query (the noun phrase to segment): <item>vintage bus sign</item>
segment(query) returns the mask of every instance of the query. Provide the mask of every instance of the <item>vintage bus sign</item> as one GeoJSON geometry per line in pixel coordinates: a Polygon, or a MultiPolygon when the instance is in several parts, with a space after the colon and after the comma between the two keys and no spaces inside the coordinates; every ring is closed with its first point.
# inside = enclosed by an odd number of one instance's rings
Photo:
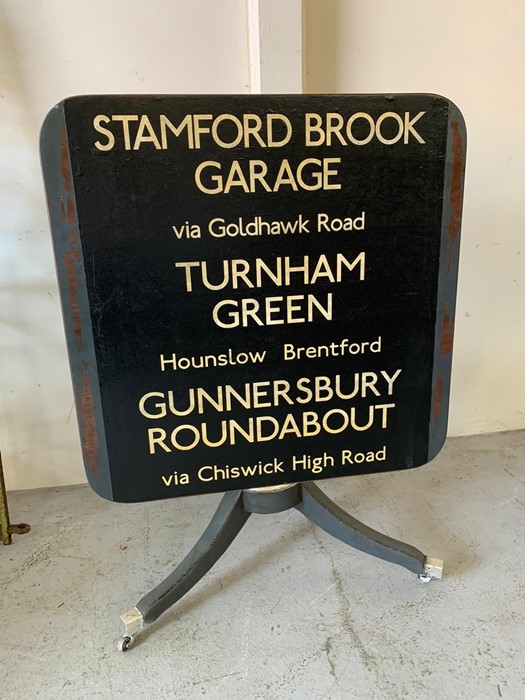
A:
{"type": "Polygon", "coordinates": [[[92,96],[68,98],[51,110],[42,128],[41,151],[83,453],[88,479],[95,490],[107,499],[130,502],[422,466],[440,451],[446,432],[466,140],[463,120],[457,108],[443,97],[423,95],[297,96],[92,96]]]}

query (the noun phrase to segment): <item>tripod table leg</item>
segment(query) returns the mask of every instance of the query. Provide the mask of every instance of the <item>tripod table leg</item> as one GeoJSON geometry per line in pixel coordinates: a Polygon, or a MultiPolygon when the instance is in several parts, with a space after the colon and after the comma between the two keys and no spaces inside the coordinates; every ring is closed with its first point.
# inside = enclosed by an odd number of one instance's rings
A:
{"type": "Polygon", "coordinates": [[[396,540],[369,527],[348,514],[324,494],[317,485],[310,483],[301,483],[302,497],[301,502],[295,506],[309,520],[333,536],[347,544],[359,550],[384,560],[400,565],[417,574],[422,581],[428,581],[432,578],[441,578],[441,574],[443,563],[439,560],[427,558],[420,550],[406,543],[396,540]]]}
{"type": "Polygon", "coordinates": [[[121,616],[125,629],[125,634],[119,643],[119,650],[124,651],[130,648],[137,634],[147,625],[153,622],[180,599],[209,571],[231,544],[251,515],[243,509],[243,491],[235,491],[225,494],[208,526],[198,541],[185,558],[169,576],[141,599],[135,608],[121,616]]]}

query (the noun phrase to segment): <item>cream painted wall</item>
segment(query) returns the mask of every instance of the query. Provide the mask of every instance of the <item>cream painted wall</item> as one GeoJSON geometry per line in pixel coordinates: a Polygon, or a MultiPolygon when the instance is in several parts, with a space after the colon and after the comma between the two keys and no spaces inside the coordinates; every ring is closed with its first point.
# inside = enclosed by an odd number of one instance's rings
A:
{"type": "Polygon", "coordinates": [[[305,92],[429,92],[441,94],[455,101],[465,116],[468,134],[466,183],[449,431],[453,435],[525,428],[525,95],[523,88],[525,65],[525,4],[519,0],[443,0],[434,3],[417,0],[324,0],[305,0],[306,50],[305,92]]]}
{"type": "Polygon", "coordinates": [[[0,3],[0,417],[0,443],[8,488],[14,489],[77,483],[85,480],[80,451],[45,202],[38,156],[38,131],[46,112],[67,95],[91,93],[181,93],[246,92],[248,88],[248,66],[245,9],[244,0],[147,0],[92,0],[81,2],[61,0],[5,0],[0,3]]]}
{"type": "MultiPolygon", "coordinates": [[[[67,95],[106,92],[248,92],[249,64],[245,0],[149,0],[93,0],[78,2],[59,0],[0,0],[0,441],[9,489],[84,482],[37,148],[38,128],[48,108],[67,95]]],[[[305,92],[371,92],[418,91],[442,93],[457,102],[465,114],[469,133],[469,146],[450,433],[463,434],[525,427],[525,381],[522,359],[525,354],[525,267],[523,197],[525,183],[521,123],[525,100],[519,90],[525,65],[521,26],[525,20],[525,6],[515,0],[499,3],[444,0],[440,3],[380,0],[305,0],[305,92]]]]}

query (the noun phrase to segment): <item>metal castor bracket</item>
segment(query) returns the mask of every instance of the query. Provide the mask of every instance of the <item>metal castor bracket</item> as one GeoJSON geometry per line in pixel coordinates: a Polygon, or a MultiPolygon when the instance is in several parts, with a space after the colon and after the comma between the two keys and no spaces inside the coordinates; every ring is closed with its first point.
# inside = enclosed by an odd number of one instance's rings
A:
{"type": "Polygon", "coordinates": [[[432,580],[438,580],[442,579],[444,564],[442,560],[434,558],[426,557],[424,564],[424,572],[419,574],[418,575],[419,580],[424,583],[428,583],[432,580]]]}
{"type": "Polygon", "coordinates": [[[133,645],[137,634],[143,630],[145,626],[142,614],[137,608],[134,608],[120,616],[122,622],[124,627],[124,635],[119,639],[118,646],[119,651],[124,652],[130,649],[133,645]]]}

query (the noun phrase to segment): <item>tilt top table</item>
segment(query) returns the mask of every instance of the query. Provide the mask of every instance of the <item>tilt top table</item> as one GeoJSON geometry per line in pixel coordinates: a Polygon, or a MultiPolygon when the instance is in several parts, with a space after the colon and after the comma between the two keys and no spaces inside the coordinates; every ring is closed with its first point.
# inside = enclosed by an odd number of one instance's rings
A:
{"type": "Polygon", "coordinates": [[[322,528],[356,548],[405,567],[427,581],[441,576],[442,563],[355,520],[326,498],[313,480],[414,468],[428,463],[440,450],[446,438],[466,146],[465,126],[459,110],[445,98],[427,94],[248,96],[93,95],[68,98],[51,110],[42,128],[41,153],[83,455],[89,483],[98,494],[112,501],[134,502],[226,491],[214,518],[193,550],[166,580],[123,616],[126,632],[120,647],[127,650],[138,632],[185,594],[231,544],[251,513],[271,513],[294,507],[322,528]]]}

